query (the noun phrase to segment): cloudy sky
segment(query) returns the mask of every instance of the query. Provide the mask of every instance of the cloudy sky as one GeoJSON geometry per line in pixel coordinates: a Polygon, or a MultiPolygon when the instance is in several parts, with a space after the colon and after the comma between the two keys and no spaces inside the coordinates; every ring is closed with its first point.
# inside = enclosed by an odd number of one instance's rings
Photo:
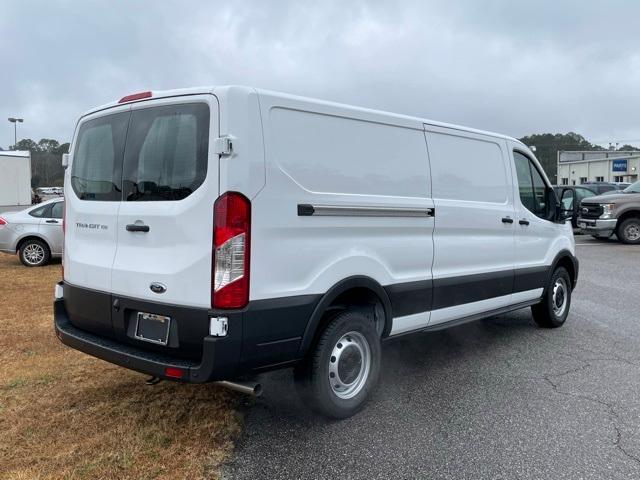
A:
{"type": "Polygon", "coordinates": [[[19,128],[19,138],[70,140],[77,115],[87,109],[136,91],[205,85],[243,84],[494,130],[517,137],[531,133],[576,131],[594,142],[620,141],[640,145],[640,30],[634,27],[640,20],[640,3],[629,1],[588,2],[580,1],[362,1],[160,1],[0,1],[0,121],[0,147],[13,143],[13,128],[5,118],[19,115],[26,120],[19,128]]]}

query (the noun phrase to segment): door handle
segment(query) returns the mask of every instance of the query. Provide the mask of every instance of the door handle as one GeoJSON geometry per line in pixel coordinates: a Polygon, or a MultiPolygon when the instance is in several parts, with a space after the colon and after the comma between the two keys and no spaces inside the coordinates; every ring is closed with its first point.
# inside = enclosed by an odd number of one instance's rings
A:
{"type": "Polygon", "coordinates": [[[503,217],[502,219],[502,223],[511,224],[515,221],[512,218],[508,217],[503,217]]]}
{"type": "Polygon", "coordinates": [[[150,231],[150,229],[148,225],[140,224],[130,224],[126,225],[126,230],[130,232],[145,232],[145,233],[150,231]]]}
{"type": "Polygon", "coordinates": [[[520,221],[519,219],[519,224],[522,225],[528,226],[530,223],[529,221],[525,219],[521,219],[520,221]]]}
{"type": "Polygon", "coordinates": [[[46,223],[53,224],[58,224],[58,221],[53,219],[48,219],[50,220],[46,220],[46,223]]]}

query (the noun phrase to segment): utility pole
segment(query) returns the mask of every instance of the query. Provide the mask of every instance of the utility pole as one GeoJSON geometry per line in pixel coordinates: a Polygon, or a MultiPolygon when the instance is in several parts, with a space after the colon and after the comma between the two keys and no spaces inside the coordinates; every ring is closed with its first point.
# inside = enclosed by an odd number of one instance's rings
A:
{"type": "Polygon", "coordinates": [[[21,118],[17,118],[11,117],[7,119],[9,120],[8,121],[14,124],[14,149],[17,142],[17,123],[22,123],[24,120],[21,118]]]}

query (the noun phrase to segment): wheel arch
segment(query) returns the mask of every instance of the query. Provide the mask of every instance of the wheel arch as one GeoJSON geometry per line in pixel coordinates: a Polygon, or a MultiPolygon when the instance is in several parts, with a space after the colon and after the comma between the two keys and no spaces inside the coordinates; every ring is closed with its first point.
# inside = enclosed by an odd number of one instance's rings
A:
{"type": "Polygon", "coordinates": [[[546,294],[553,273],[557,268],[561,266],[567,269],[570,277],[572,290],[576,287],[579,270],[579,263],[577,257],[568,250],[561,250],[556,256],[553,261],[547,277],[544,294],[546,294]]]}
{"type": "Polygon", "coordinates": [[[636,209],[632,209],[625,211],[619,216],[617,221],[616,224],[616,230],[618,229],[622,222],[630,218],[640,218],[640,210],[636,209]]]}
{"type": "Polygon", "coordinates": [[[392,309],[390,300],[384,288],[375,280],[366,276],[353,276],[342,280],[329,289],[323,296],[316,306],[307,324],[299,349],[299,357],[304,358],[324,327],[332,317],[331,313],[344,310],[347,305],[354,306],[366,306],[374,304],[371,314],[376,322],[380,321],[384,322],[381,333],[382,337],[387,336],[391,328],[392,320],[392,309]],[[374,306],[379,305],[379,310],[374,306]],[[383,318],[378,318],[380,314],[383,318]]]}
{"type": "Polygon", "coordinates": [[[24,243],[30,240],[38,240],[42,242],[46,245],[49,250],[50,254],[52,254],[52,250],[51,246],[48,241],[44,238],[38,235],[34,234],[28,234],[18,240],[18,241],[15,248],[16,253],[18,253],[24,243]]]}

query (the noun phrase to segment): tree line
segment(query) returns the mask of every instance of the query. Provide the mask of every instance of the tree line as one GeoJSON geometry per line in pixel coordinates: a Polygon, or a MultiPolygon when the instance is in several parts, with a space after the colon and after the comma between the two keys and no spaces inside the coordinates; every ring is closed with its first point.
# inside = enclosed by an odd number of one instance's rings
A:
{"type": "MultiPolygon", "coordinates": [[[[573,150],[590,151],[606,151],[610,150],[599,145],[591,143],[581,135],[573,132],[563,134],[553,134],[549,133],[539,134],[534,134],[520,138],[521,142],[530,147],[535,147],[535,154],[551,181],[555,184],[557,179],[557,159],[558,151],[569,151],[573,150]]],[[[614,149],[616,151],[640,151],[640,149],[631,145],[626,144],[614,149]]]]}
{"type": "Polygon", "coordinates": [[[31,139],[23,139],[10,147],[10,150],[31,151],[31,160],[32,178],[31,182],[32,188],[55,186],[63,186],[64,180],[64,170],[62,166],[62,154],[69,152],[70,143],[66,143],[60,144],[57,140],[44,138],[37,142],[31,139]]]}

